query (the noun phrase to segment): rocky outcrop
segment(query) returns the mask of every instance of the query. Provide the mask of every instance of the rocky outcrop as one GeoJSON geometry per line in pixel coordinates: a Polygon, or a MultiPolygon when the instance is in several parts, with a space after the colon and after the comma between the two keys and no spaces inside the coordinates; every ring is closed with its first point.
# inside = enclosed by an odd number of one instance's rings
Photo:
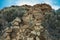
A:
{"type": "Polygon", "coordinates": [[[45,4],[39,4],[32,6],[24,5],[21,7],[26,7],[30,10],[22,16],[22,18],[17,17],[11,22],[12,26],[11,24],[10,28],[6,28],[5,30],[6,30],[2,37],[5,39],[3,40],[46,40],[46,37],[44,36],[45,34],[44,35],[45,29],[41,24],[42,20],[44,20],[45,11],[46,12],[48,12],[52,10],[52,9],[49,5],[45,4]]]}

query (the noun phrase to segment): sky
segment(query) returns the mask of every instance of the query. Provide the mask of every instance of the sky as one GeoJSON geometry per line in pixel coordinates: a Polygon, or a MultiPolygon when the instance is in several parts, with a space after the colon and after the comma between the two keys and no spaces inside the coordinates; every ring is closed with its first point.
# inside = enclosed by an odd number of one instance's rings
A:
{"type": "Polygon", "coordinates": [[[4,9],[2,8],[7,7],[14,5],[16,5],[20,6],[25,4],[29,5],[33,5],[32,6],[36,4],[39,4],[44,3],[48,4],[52,6],[52,8],[56,10],[60,8],[60,0],[0,0],[0,9],[4,9]]]}

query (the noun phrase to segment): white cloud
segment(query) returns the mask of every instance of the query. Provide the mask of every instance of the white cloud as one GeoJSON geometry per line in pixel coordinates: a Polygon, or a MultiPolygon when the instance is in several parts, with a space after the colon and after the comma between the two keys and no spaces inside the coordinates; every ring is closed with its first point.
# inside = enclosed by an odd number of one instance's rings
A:
{"type": "Polygon", "coordinates": [[[56,10],[60,8],[59,6],[57,6],[53,5],[52,8],[56,10]]]}
{"type": "Polygon", "coordinates": [[[44,0],[44,2],[52,6],[52,8],[56,10],[60,8],[60,7],[53,4],[54,0],[53,1],[51,0],[44,0]]]}
{"type": "Polygon", "coordinates": [[[36,1],[34,0],[21,0],[16,4],[19,5],[24,5],[25,4],[32,5],[36,4],[36,1]]]}
{"type": "Polygon", "coordinates": [[[16,4],[19,5],[24,5],[25,4],[30,5],[34,5],[35,3],[23,2],[21,3],[16,4]]]}

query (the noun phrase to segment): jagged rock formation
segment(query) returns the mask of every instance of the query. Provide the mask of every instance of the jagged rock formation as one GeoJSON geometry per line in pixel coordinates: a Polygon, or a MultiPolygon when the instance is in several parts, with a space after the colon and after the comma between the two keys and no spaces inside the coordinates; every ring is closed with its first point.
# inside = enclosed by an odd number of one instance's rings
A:
{"type": "MultiPolygon", "coordinates": [[[[2,40],[53,40],[51,38],[47,39],[46,34],[45,35],[46,31],[45,27],[44,27],[41,25],[43,20],[45,19],[46,14],[52,14],[51,10],[52,10],[51,6],[50,6],[47,4],[37,4],[33,6],[28,5],[24,5],[20,6],[27,9],[27,13],[26,11],[25,13],[21,18],[18,16],[15,17],[13,21],[9,22],[11,23],[11,26],[6,28],[5,31],[5,33],[1,36],[5,39],[2,40]]],[[[49,35],[49,34],[48,33],[48,35],[49,35]]]]}
{"type": "Polygon", "coordinates": [[[44,4],[38,4],[34,5],[35,9],[37,9],[35,8],[39,9],[44,12],[47,12],[52,10],[51,6],[47,4],[48,5],[44,4]]]}
{"type": "Polygon", "coordinates": [[[46,4],[34,5],[33,7],[32,6],[24,5],[22,7],[26,7],[28,9],[28,12],[23,15],[22,19],[20,19],[19,17],[16,17],[16,19],[15,19],[11,22],[12,25],[11,26],[11,27],[6,29],[6,31],[4,35],[5,35],[4,37],[5,39],[4,40],[46,40],[43,33],[44,33],[44,29],[43,26],[41,25],[42,20],[44,20],[44,15],[43,15],[43,12],[47,11],[47,10],[44,10],[49,8],[49,10],[48,11],[50,11],[51,7],[46,4]],[[47,6],[46,5],[47,5],[47,6]],[[43,6],[44,6],[44,7],[43,6]],[[46,7],[45,6],[46,6],[46,7]],[[42,9],[43,8],[43,9],[42,9]],[[6,35],[5,34],[6,34],[6,35]]]}

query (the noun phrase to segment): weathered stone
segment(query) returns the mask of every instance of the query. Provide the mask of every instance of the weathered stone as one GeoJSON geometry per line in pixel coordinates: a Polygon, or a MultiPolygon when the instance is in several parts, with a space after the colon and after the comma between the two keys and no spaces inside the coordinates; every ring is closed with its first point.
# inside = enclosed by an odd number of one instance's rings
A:
{"type": "Polygon", "coordinates": [[[8,29],[6,29],[6,31],[5,31],[6,35],[5,36],[8,36],[6,37],[6,40],[45,40],[45,38],[42,33],[43,33],[44,27],[41,25],[41,22],[44,19],[44,14],[43,14],[45,11],[50,11],[52,8],[49,5],[46,5],[46,4],[40,4],[40,5],[39,4],[38,5],[35,5],[31,7],[32,6],[24,5],[22,7],[24,7],[25,6],[27,9],[28,12],[24,14],[21,19],[19,17],[17,17],[11,22],[12,25],[10,26],[11,27],[11,29],[8,28],[8,29]],[[47,10],[45,10],[45,7],[47,10]],[[43,6],[43,5],[45,5],[43,6]],[[46,6],[44,7],[44,6],[46,6]],[[30,8],[29,7],[30,7],[30,8]]]}
{"type": "Polygon", "coordinates": [[[40,40],[37,36],[36,39],[36,40],[40,40]]]}
{"type": "Polygon", "coordinates": [[[19,25],[19,24],[21,21],[22,20],[18,17],[15,17],[17,18],[12,21],[12,25],[19,25]]]}
{"type": "Polygon", "coordinates": [[[30,32],[33,34],[36,35],[36,31],[35,30],[30,32]]]}
{"type": "Polygon", "coordinates": [[[27,40],[33,40],[33,38],[27,38],[27,40]]]}
{"type": "Polygon", "coordinates": [[[37,35],[40,36],[40,32],[37,32],[37,35]]]}

